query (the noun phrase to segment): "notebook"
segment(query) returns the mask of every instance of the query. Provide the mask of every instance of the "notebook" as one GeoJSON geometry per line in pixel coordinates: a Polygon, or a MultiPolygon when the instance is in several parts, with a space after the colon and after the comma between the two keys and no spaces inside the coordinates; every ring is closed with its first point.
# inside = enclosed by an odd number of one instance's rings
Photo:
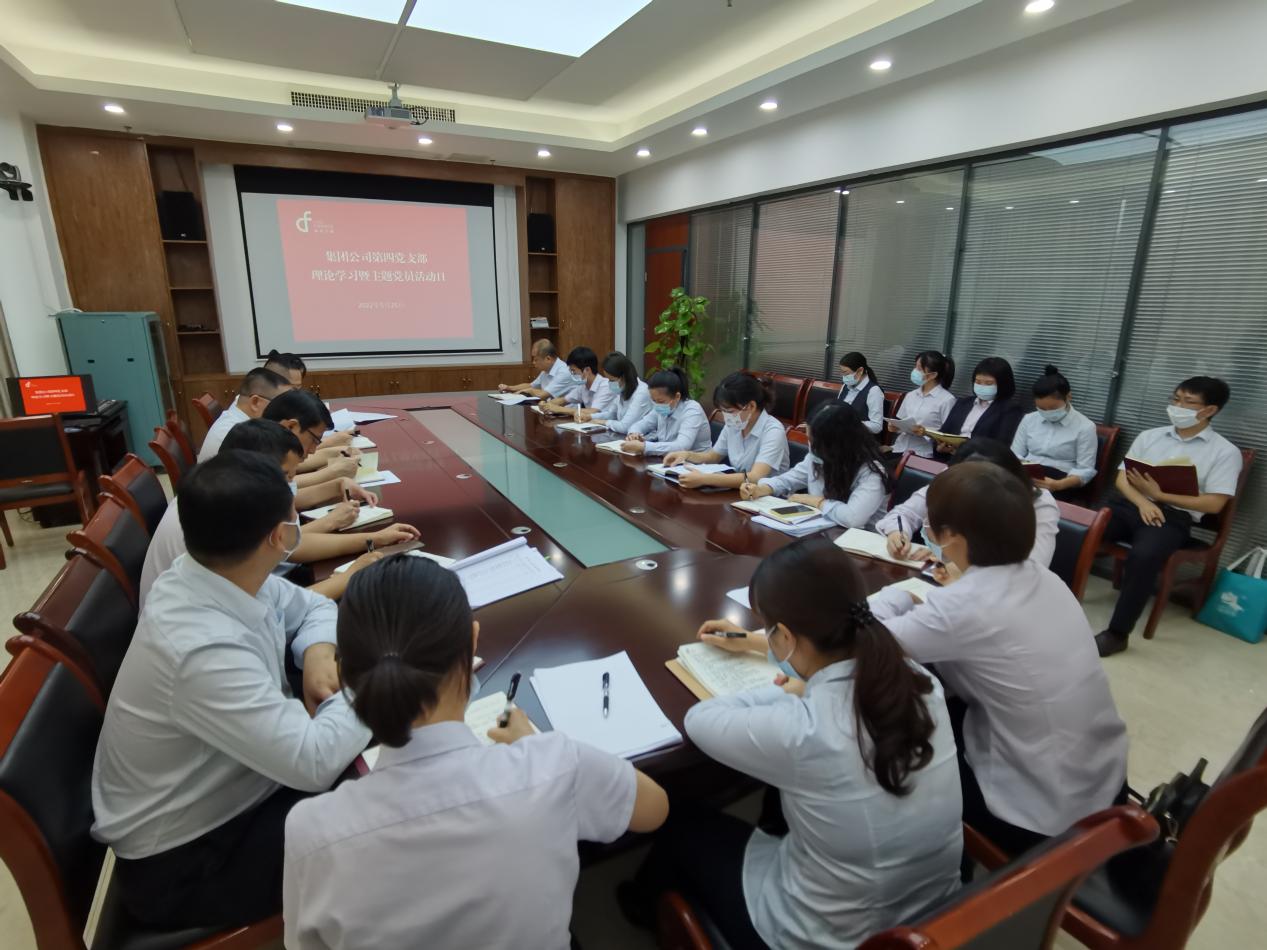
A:
{"type": "Polygon", "coordinates": [[[607,427],[605,424],[593,422],[569,422],[558,425],[557,429],[573,431],[585,434],[606,431],[607,427]]]}
{"type": "Polygon", "coordinates": [[[625,450],[622,448],[624,440],[617,439],[612,441],[597,443],[596,448],[600,450],[628,456],[635,456],[639,453],[625,450]]]}
{"type": "Polygon", "coordinates": [[[736,471],[724,462],[702,462],[698,464],[691,462],[681,465],[668,465],[658,462],[653,465],[647,465],[647,472],[657,478],[662,478],[666,481],[676,483],[684,475],[693,469],[704,475],[733,475],[736,471]]]}
{"type": "Polygon", "coordinates": [[[351,447],[362,451],[377,448],[377,444],[366,436],[358,435],[353,438],[351,443],[351,447]]]}
{"type": "MultiPolygon", "coordinates": [[[[483,745],[490,746],[496,744],[487,734],[504,710],[506,704],[507,696],[505,692],[498,692],[471,702],[464,713],[464,723],[480,741],[483,745]]],[[[361,756],[367,767],[372,771],[377,761],[381,746],[375,746],[364,751],[361,756]]],[[[538,734],[541,730],[533,723],[533,731],[538,734]]]]}
{"type": "Polygon", "coordinates": [[[534,403],[539,401],[539,397],[520,393],[502,393],[487,393],[488,396],[497,400],[505,405],[517,405],[521,404],[534,403]]]}
{"type": "Polygon", "coordinates": [[[932,584],[917,577],[910,577],[898,582],[887,585],[882,589],[905,591],[913,594],[922,601],[926,600],[928,592],[938,589],[938,585],[932,584]]]}
{"type": "Polygon", "coordinates": [[[849,552],[904,566],[918,569],[923,567],[925,562],[898,558],[894,557],[888,553],[887,540],[884,536],[874,532],[855,528],[849,528],[835,540],[836,544],[849,552]]]}
{"type": "Polygon", "coordinates": [[[563,575],[548,562],[535,548],[529,547],[525,538],[518,538],[453,563],[450,567],[458,576],[473,609],[562,579],[563,575]]]}
{"type": "Polygon", "coordinates": [[[788,524],[795,524],[819,515],[819,510],[810,506],[792,502],[771,495],[748,501],[733,502],[732,507],[749,513],[761,515],[788,524]]]}
{"type": "MultiPolygon", "coordinates": [[[[450,568],[456,561],[454,559],[422,551],[417,548],[420,542],[404,542],[400,544],[374,549],[387,556],[398,553],[404,553],[410,556],[419,557],[431,560],[443,567],[450,568]]],[[[343,573],[350,569],[353,562],[350,561],[335,568],[332,573],[343,573]]]]}
{"type": "Polygon", "coordinates": [[[548,405],[540,402],[532,406],[532,411],[544,416],[568,416],[573,415],[572,410],[557,406],[548,405]]]}
{"type": "Polygon", "coordinates": [[[776,530],[797,537],[804,537],[832,527],[836,527],[835,523],[822,515],[793,524],[786,523],[763,515],[759,515],[751,518],[751,523],[776,530]]]}
{"type": "MultiPolygon", "coordinates": [[[[379,506],[363,505],[358,509],[356,520],[346,528],[340,530],[351,530],[393,519],[394,513],[391,509],[379,506]]],[[[323,517],[331,512],[336,505],[329,505],[300,512],[305,518],[314,519],[323,517]]]]}
{"type": "MultiPolygon", "coordinates": [[[[689,674],[707,695],[699,698],[724,696],[772,685],[780,671],[763,656],[754,652],[732,653],[702,642],[683,644],[678,649],[676,665],[689,674]]],[[[691,689],[693,684],[681,677],[672,660],[665,665],[691,689]]]]}
{"type": "Polygon", "coordinates": [[[958,434],[947,433],[931,429],[925,429],[925,435],[934,439],[954,446],[958,446],[968,441],[969,437],[958,434]]]}
{"type": "Polygon", "coordinates": [[[1186,458],[1176,458],[1153,464],[1144,462],[1127,456],[1123,464],[1127,471],[1133,471],[1152,476],[1162,491],[1168,494],[1195,496],[1200,494],[1196,467],[1186,458]]]}
{"type": "Polygon", "coordinates": [[[683,738],[654,700],[626,653],[622,651],[606,658],[535,670],[530,681],[554,729],[609,753],[628,758],[680,744],[683,738]],[[610,676],[608,717],[603,716],[603,673],[610,676]]]}
{"type": "Polygon", "coordinates": [[[401,480],[393,472],[386,470],[367,472],[359,469],[356,478],[356,483],[365,488],[398,484],[401,480]]]}

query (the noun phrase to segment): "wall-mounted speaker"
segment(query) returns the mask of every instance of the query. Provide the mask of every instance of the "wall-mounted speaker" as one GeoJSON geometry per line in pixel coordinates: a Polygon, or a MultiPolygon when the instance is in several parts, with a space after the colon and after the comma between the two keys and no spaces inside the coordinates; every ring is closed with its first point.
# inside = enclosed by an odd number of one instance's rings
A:
{"type": "Polygon", "coordinates": [[[192,192],[180,191],[161,191],[158,196],[157,201],[160,229],[164,240],[204,240],[206,235],[201,208],[192,192]]]}
{"type": "Polygon", "coordinates": [[[555,249],[555,229],[553,217],[547,214],[528,214],[527,221],[528,251],[553,253],[555,249]]]}

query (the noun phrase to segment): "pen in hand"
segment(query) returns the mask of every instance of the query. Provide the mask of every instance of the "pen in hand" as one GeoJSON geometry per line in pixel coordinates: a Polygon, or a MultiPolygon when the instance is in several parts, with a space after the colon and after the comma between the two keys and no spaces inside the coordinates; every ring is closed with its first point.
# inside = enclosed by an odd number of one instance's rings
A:
{"type": "Polygon", "coordinates": [[[375,549],[375,545],[372,538],[367,538],[365,543],[367,553],[373,553],[375,549]]]}
{"type": "Polygon", "coordinates": [[[602,708],[602,714],[604,719],[608,718],[610,705],[609,699],[610,695],[610,673],[604,672],[602,676],[603,699],[602,708]]]}
{"type": "Polygon", "coordinates": [[[505,707],[502,713],[497,720],[499,728],[506,728],[509,723],[511,713],[513,709],[513,704],[521,678],[521,673],[517,671],[512,676],[507,693],[507,699],[505,707]]]}
{"type": "Polygon", "coordinates": [[[745,631],[721,631],[710,634],[709,635],[725,639],[730,639],[747,638],[749,634],[745,631]]]}

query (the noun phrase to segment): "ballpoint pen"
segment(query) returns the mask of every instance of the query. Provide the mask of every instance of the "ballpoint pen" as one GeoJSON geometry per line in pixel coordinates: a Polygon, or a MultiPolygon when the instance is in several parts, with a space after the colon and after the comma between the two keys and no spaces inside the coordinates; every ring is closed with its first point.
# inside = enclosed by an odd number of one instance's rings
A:
{"type": "Polygon", "coordinates": [[[608,718],[609,714],[610,704],[609,700],[610,696],[610,673],[604,672],[602,676],[603,699],[602,708],[602,714],[604,719],[608,718]]]}
{"type": "Polygon", "coordinates": [[[375,548],[374,542],[372,538],[367,538],[365,543],[367,553],[373,553],[375,548]]]}
{"type": "Polygon", "coordinates": [[[521,673],[517,671],[512,676],[508,690],[506,704],[502,713],[498,719],[498,728],[504,728],[508,725],[511,713],[513,708],[513,704],[521,678],[521,673]]]}

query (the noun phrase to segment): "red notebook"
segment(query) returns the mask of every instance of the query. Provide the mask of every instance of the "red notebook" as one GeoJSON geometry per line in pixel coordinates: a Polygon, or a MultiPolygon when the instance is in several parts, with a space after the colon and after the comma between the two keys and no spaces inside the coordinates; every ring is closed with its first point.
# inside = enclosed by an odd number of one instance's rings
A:
{"type": "Polygon", "coordinates": [[[1175,495],[1195,496],[1200,494],[1196,467],[1189,462],[1152,464],[1128,457],[1124,461],[1125,469],[1151,475],[1163,492],[1175,495]]]}

